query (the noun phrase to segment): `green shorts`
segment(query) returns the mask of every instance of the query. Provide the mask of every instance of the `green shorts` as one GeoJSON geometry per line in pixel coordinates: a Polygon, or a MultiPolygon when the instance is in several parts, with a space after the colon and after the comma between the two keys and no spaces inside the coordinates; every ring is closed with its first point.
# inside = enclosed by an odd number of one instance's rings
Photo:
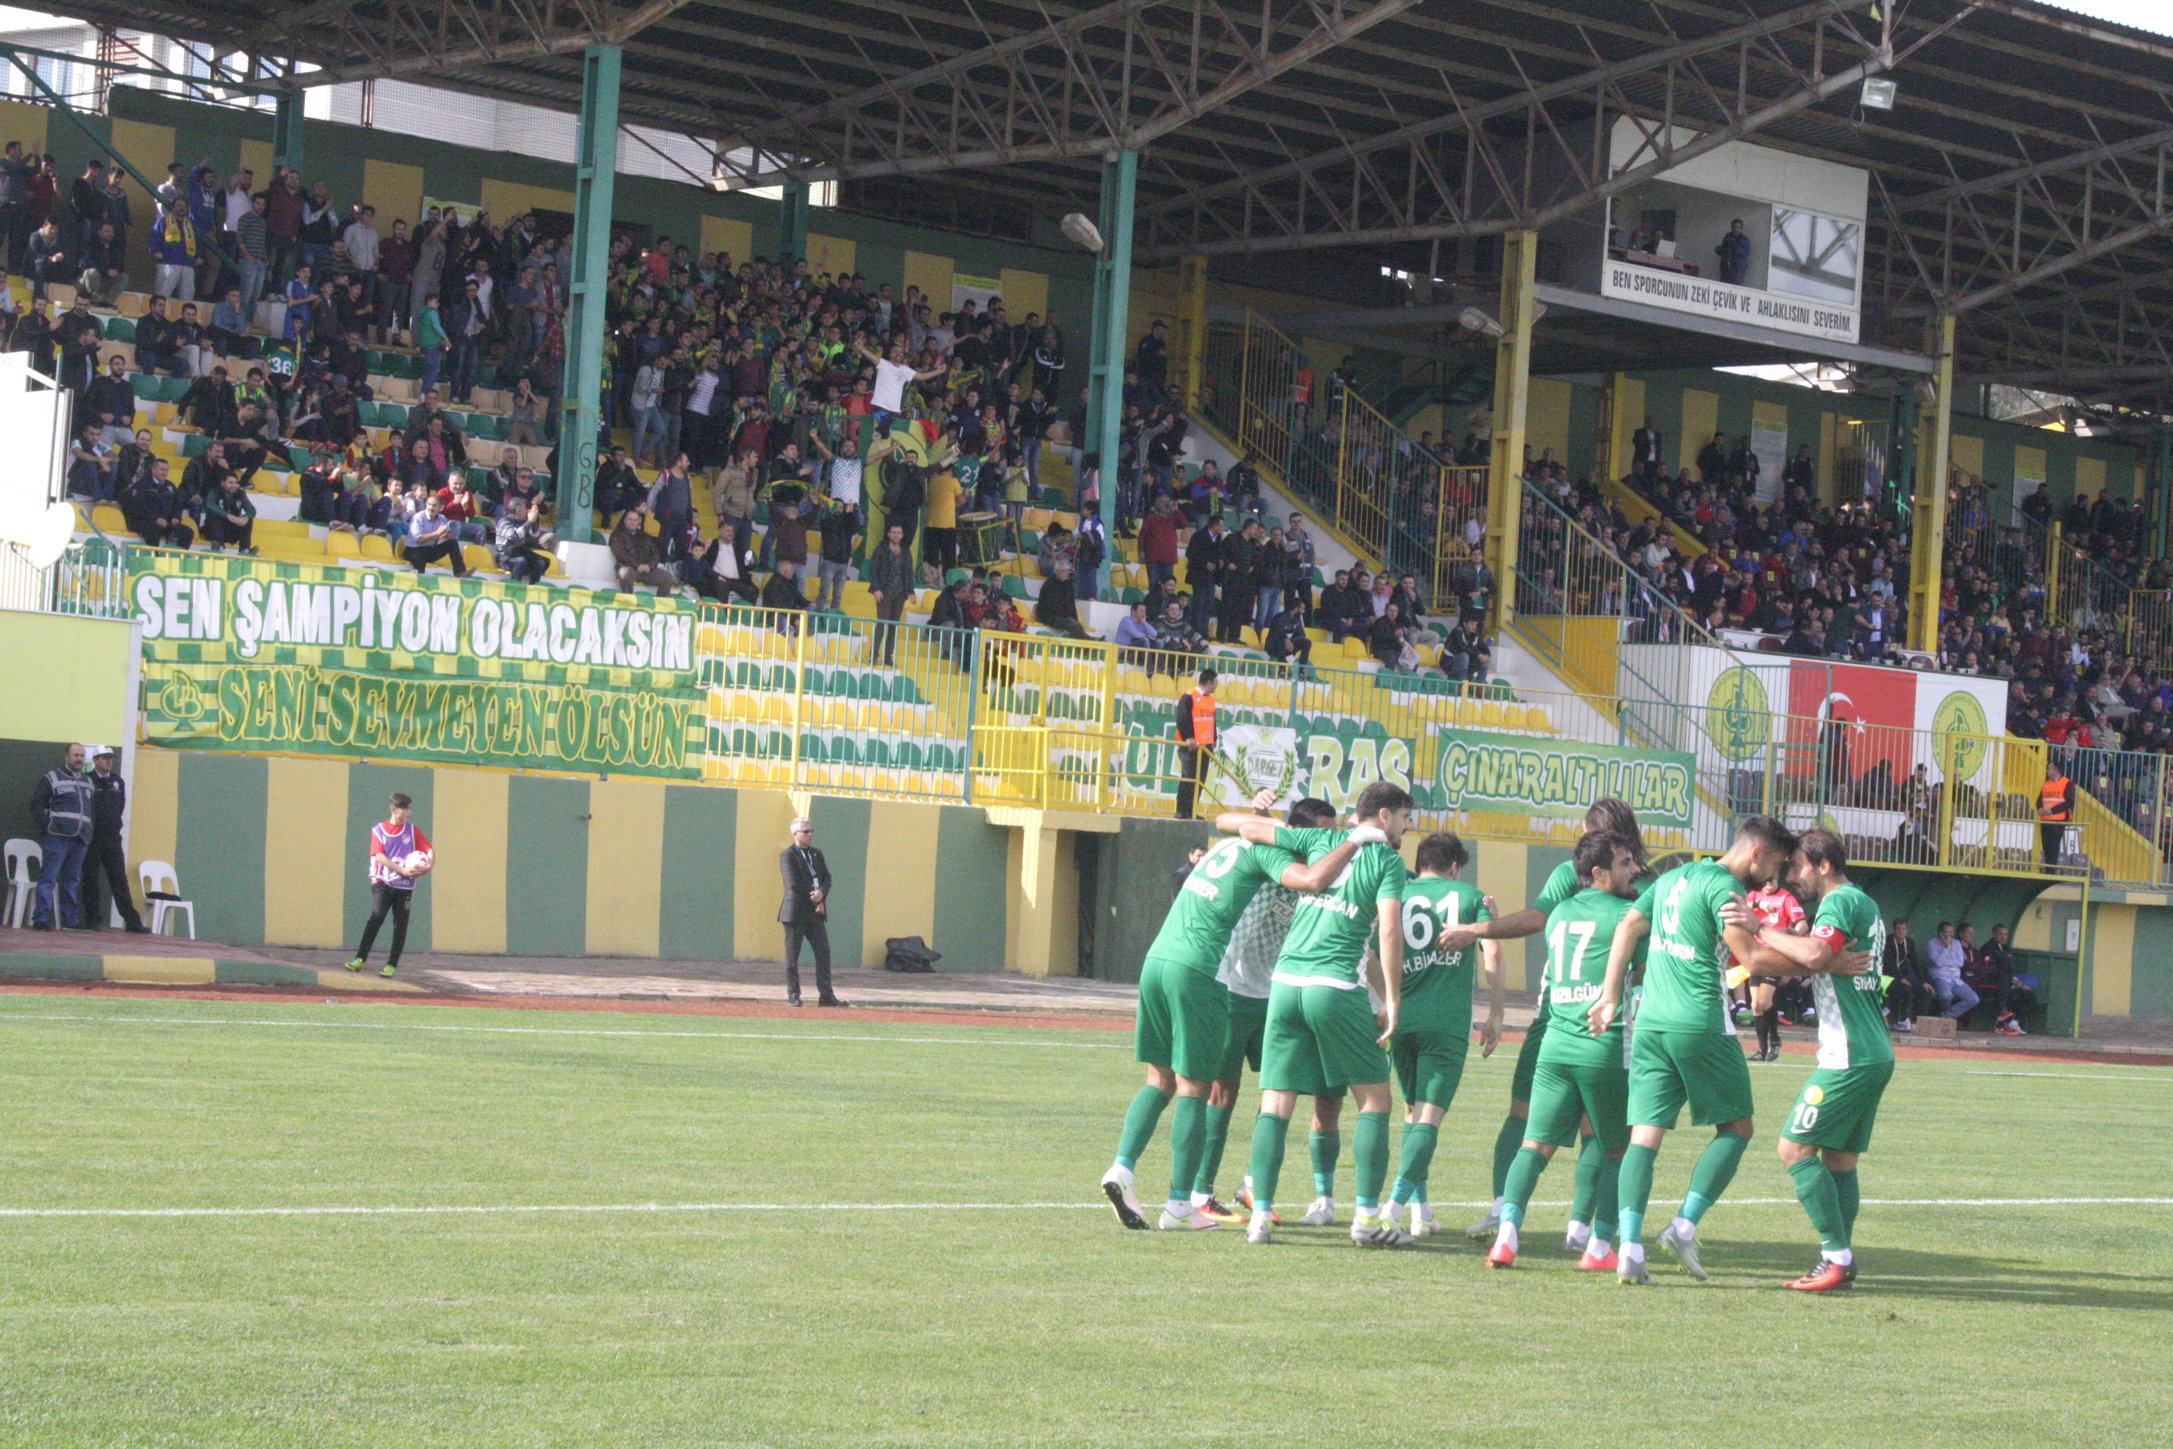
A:
{"type": "Polygon", "coordinates": [[[1259,1080],[1263,1090],[1316,1096],[1331,1095],[1348,1086],[1386,1082],[1389,1075],[1387,1056],[1375,1040],[1380,1033],[1366,991],[1276,984],[1269,1000],[1259,1080]]]}
{"type": "Polygon", "coordinates": [[[1511,1094],[1513,1100],[1530,1103],[1536,1068],[1546,1032],[1546,1016],[1538,1012],[1528,1028],[1516,1061],[1513,1076],[1511,1094]]]}
{"type": "Polygon", "coordinates": [[[1257,1074],[1261,1066],[1263,1042],[1268,1009],[1268,998],[1243,996],[1233,992],[1228,994],[1228,1015],[1221,1061],[1214,1080],[1236,1080],[1248,1063],[1257,1074]]]}
{"type": "Polygon", "coordinates": [[[1560,1148],[1577,1144],[1582,1119],[1589,1119],[1604,1151],[1624,1151],[1629,1143],[1627,1116],[1629,1073],[1621,1067],[1556,1060],[1539,1062],[1535,1073],[1525,1138],[1560,1148]]]}
{"type": "Polygon", "coordinates": [[[1408,1105],[1427,1104],[1446,1109],[1451,1105],[1464,1070],[1469,1050],[1468,1032],[1413,1031],[1397,1033],[1390,1045],[1390,1059],[1401,1094],[1408,1105]]]}
{"type": "Polygon", "coordinates": [[[1894,1070],[1894,1063],[1882,1062],[1858,1067],[1814,1070],[1804,1086],[1782,1132],[1784,1139],[1839,1152],[1860,1153],[1868,1150],[1880,1101],[1894,1070]]]}
{"type": "Polygon", "coordinates": [[[1640,1027],[1633,1038],[1629,1075],[1628,1120],[1632,1126],[1654,1126],[1672,1130],[1686,1101],[1695,1125],[1710,1126],[1752,1117],[1753,1110],[1752,1084],[1745,1055],[1737,1038],[1716,1033],[1667,1031],[1640,1027]]]}
{"type": "Polygon", "coordinates": [[[1211,972],[1177,961],[1150,956],[1142,966],[1135,1026],[1135,1056],[1138,1061],[1172,1070],[1179,1076],[1202,1081],[1214,1080],[1220,1067],[1229,1012],[1229,993],[1211,972]]]}

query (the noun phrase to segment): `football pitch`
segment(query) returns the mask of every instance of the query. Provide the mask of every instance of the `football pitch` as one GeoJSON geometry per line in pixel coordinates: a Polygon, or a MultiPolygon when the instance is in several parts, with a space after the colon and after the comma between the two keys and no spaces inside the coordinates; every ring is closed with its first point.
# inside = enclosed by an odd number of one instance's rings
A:
{"type": "MultiPolygon", "coordinates": [[[[2173,1307],[2173,1071],[1982,1056],[1901,1062],[1864,1167],[1857,1290],[1814,1299],[1778,1288],[1817,1255],[1771,1141],[1811,1059],[1756,1066],[1760,1136],[1700,1237],[1713,1281],[1695,1284],[1655,1248],[1651,1290],[1575,1272],[1558,1247],[1570,1162],[1542,1180],[1517,1269],[1493,1273],[1460,1235],[1401,1252],[1358,1252],[1348,1242],[1349,1151],[1338,1187],[1347,1222],[1249,1248],[1241,1233],[1123,1233],[1095,1189],[1138,1078],[1125,1033],[946,1024],[16,995],[0,997],[0,1439],[26,1445],[1308,1445],[2165,1444],[2173,1413],[2164,1357],[2173,1307]]],[[[1479,1215],[1514,1045],[1467,1071],[1432,1170],[1433,1195],[1454,1228],[1479,1215]]],[[[1682,1132],[1662,1151],[1652,1221],[1665,1223],[1706,1133],[1682,1132]]],[[[1223,1168],[1224,1196],[1242,1175],[1255,1097],[1249,1081],[1223,1168]]],[[[1311,1196],[1300,1120],[1283,1176],[1289,1207],[1311,1196]]],[[[1167,1118],[1139,1173],[1150,1204],[1167,1182],[1167,1118]]]]}

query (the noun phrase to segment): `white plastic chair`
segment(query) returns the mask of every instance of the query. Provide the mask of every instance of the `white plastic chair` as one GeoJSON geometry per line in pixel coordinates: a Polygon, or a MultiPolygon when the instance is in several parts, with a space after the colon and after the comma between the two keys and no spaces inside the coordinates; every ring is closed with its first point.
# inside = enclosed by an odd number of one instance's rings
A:
{"type": "Polygon", "coordinates": [[[150,930],[152,934],[167,934],[167,923],[171,915],[186,914],[188,922],[188,939],[195,940],[193,902],[179,898],[178,875],[173,865],[164,861],[144,860],[139,863],[139,881],[142,893],[151,911],[150,930]]]}
{"type": "Polygon", "coordinates": [[[10,927],[22,929],[31,915],[37,877],[42,865],[42,850],[38,842],[27,838],[10,838],[0,850],[4,855],[5,882],[7,893],[5,913],[0,916],[10,927]]]}

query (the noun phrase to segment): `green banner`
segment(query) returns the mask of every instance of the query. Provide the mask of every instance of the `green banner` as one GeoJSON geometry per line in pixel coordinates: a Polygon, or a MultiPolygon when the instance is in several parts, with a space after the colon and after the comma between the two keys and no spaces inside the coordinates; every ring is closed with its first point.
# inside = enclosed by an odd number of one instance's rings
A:
{"type": "Polygon", "coordinates": [[[502,681],[409,679],[293,665],[146,664],[143,719],[147,740],[166,747],[363,757],[375,760],[510,764],[548,770],[689,778],[698,777],[705,722],[696,702],[640,691],[502,681]]]}
{"type": "Polygon", "coordinates": [[[1435,775],[1438,792],[1446,809],[1492,811],[1531,816],[1580,817],[1595,799],[1612,795],[1632,805],[1644,825],[1686,829],[1691,828],[1696,774],[1695,759],[1691,754],[1633,749],[1503,734],[1447,730],[1439,732],[1435,775]]]}
{"type": "Polygon", "coordinates": [[[693,649],[700,610],[679,600],[605,591],[559,590],[408,571],[310,565],[226,555],[131,549],[128,596],[143,638],[143,719],[148,741],[169,747],[318,754],[691,778],[699,775],[705,724],[693,649]]]}

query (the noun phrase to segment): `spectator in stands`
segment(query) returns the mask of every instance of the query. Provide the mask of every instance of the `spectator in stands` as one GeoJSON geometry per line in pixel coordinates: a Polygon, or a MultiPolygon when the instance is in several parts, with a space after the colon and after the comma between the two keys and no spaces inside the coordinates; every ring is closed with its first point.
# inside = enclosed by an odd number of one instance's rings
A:
{"type": "Polygon", "coordinates": [[[407,518],[403,555],[418,575],[426,574],[429,563],[445,561],[456,577],[465,577],[468,572],[462,546],[451,521],[445,514],[437,493],[429,491],[425,485],[421,492],[421,511],[407,518]]]}
{"type": "Polygon", "coordinates": [[[77,438],[70,445],[67,479],[69,496],[100,503],[110,501],[115,491],[114,471],[116,464],[115,450],[103,440],[103,429],[97,421],[83,423],[77,438]]]}
{"type": "Polygon", "coordinates": [[[1439,655],[1440,668],[1447,678],[1461,682],[1483,684],[1490,678],[1492,657],[1490,641],[1484,636],[1480,615],[1467,612],[1442,646],[1439,655]]]}
{"type": "Polygon", "coordinates": [[[774,627],[788,636],[797,634],[800,624],[800,616],[808,610],[808,604],[799,577],[799,566],[789,559],[780,559],[763,587],[760,597],[760,606],[777,614],[774,627]]]}
{"type": "Polygon", "coordinates": [[[540,532],[531,520],[524,499],[512,498],[507,501],[495,527],[495,557],[500,567],[516,582],[539,583],[552,563],[550,535],[540,532]]]}
{"type": "Polygon", "coordinates": [[[1067,558],[1056,561],[1054,575],[1042,582],[1034,611],[1035,620],[1043,626],[1075,639],[1094,640],[1100,637],[1088,631],[1078,616],[1072,564],[1067,558]]]}
{"type": "Polygon", "coordinates": [[[657,520],[666,544],[665,556],[675,560],[681,556],[686,529],[693,522],[693,504],[690,460],[683,451],[675,457],[647,492],[646,497],[650,512],[657,520]]]}
{"type": "Polygon", "coordinates": [[[1337,569],[1331,583],[1322,590],[1319,610],[1320,626],[1329,633],[1331,641],[1339,644],[1363,627],[1370,630],[1372,621],[1370,607],[1359,589],[1353,586],[1350,570],[1337,569]]]}
{"type": "Polygon", "coordinates": [[[676,571],[665,559],[662,541],[646,532],[647,512],[645,504],[637,500],[623,512],[609,539],[609,547],[620,589],[630,593],[643,586],[652,588],[660,595],[674,592],[681,586],[676,571]]]}
{"type": "Polygon", "coordinates": [[[1143,666],[1152,672],[1154,668],[1152,652],[1157,647],[1157,633],[1145,602],[1135,602],[1128,607],[1126,616],[1117,626],[1114,641],[1118,648],[1117,663],[1143,666]]]}
{"type": "MultiPolygon", "coordinates": [[[[436,387],[447,352],[448,334],[446,323],[440,309],[440,293],[434,287],[425,294],[416,314],[415,343],[423,358],[422,388],[426,393],[436,387]]],[[[418,272],[418,286],[422,276],[418,272]]]]}
{"type": "Polygon", "coordinates": [[[1721,281],[1733,285],[1747,285],[1751,260],[1752,244],[1741,218],[1732,221],[1728,231],[1714,249],[1719,259],[1719,273],[1721,281]]]}
{"type": "Polygon", "coordinates": [[[22,270],[24,244],[29,231],[26,203],[27,186],[35,167],[20,141],[8,141],[0,158],[0,266],[10,270],[22,270]]]}
{"type": "Polygon", "coordinates": [[[870,553],[868,560],[868,580],[879,620],[886,622],[875,633],[875,653],[885,666],[894,663],[896,629],[892,626],[903,617],[903,612],[912,595],[912,559],[904,545],[905,531],[902,525],[893,522],[886,524],[883,541],[870,553]]]}
{"type": "Polygon", "coordinates": [[[154,288],[157,295],[193,301],[195,294],[198,236],[184,197],[165,201],[161,214],[152,225],[149,250],[156,265],[154,288]]]}
{"type": "Polygon", "coordinates": [[[77,289],[96,307],[111,307],[128,280],[123,237],[111,223],[102,223],[82,245],[78,258],[77,289]]]}
{"type": "Polygon", "coordinates": [[[481,501],[471,492],[465,470],[455,470],[447,478],[437,495],[441,510],[451,524],[455,536],[464,542],[488,543],[494,537],[481,501]]]}
{"type": "Polygon", "coordinates": [[[88,298],[79,292],[70,309],[54,326],[54,337],[59,349],[60,383],[74,393],[79,406],[97,371],[97,361],[102,342],[102,328],[97,318],[90,313],[88,298]]]}
{"type": "Polygon", "coordinates": [[[1962,977],[1968,950],[1958,938],[1954,922],[1942,921],[1938,927],[1936,939],[1926,947],[1929,980],[1936,1010],[1951,1019],[1958,1020],[1978,1004],[1979,998],[1962,977]]]}
{"type": "Polygon", "coordinates": [[[1232,538],[1221,516],[1217,514],[1207,521],[1205,528],[1196,528],[1186,548],[1187,584],[1191,592],[1190,625],[1195,632],[1205,636],[1214,621],[1217,591],[1231,564],[1232,538]]]}
{"type": "Polygon", "coordinates": [[[547,400],[536,392],[531,378],[524,374],[516,380],[513,395],[507,406],[510,414],[505,433],[506,441],[517,445],[538,446],[548,421],[547,400]]]}
{"type": "Polygon", "coordinates": [[[1411,638],[1412,630],[1398,602],[1390,598],[1374,621],[1367,637],[1369,651],[1384,669],[1407,671],[1416,667],[1417,657],[1411,638]]]}
{"type": "Polygon", "coordinates": [[[33,281],[33,298],[40,300],[47,299],[49,282],[66,279],[67,252],[58,226],[49,219],[29,233],[24,245],[26,253],[25,264],[22,269],[33,281]]]}
{"type": "Polygon", "coordinates": [[[820,611],[843,611],[846,584],[852,579],[855,547],[861,533],[862,523],[858,510],[848,505],[834,504],[821,509],[817,530],[820,538],[818,564],[818,589],[814,607],[820,611]]]}
{"type": "Polygon", "coordinates": [[[697,588],[719,603],[757,604],[759,595],[755,582],[753,554],[747,542],[747,531],[738,519],[720,519],[716,534],[700,558],[704,575],[697,588]]]}
{"type": "Polygon", "coordinates": [[[187,549],[194,543],[195,533],[185,520],[184,500],[169,478],[169,464],[165,458],[151,458],[146,473],[122,499],[123,511],[130,530],[148,546],[187,549]]]}
{"type": "Polygon", "coordinates": [[[788,502],[774,507],[771,526],[764,538],[765,562],[773,564],[791,562],[797,571],[805,572],[809,554],[809,528],[797,502],[788,502]]]}
{"type": "Polygon", "coordinates": [[[1307,631],[1306,611],[1302,602],[1296,602],[1281,610],[1269,620],[1263,637],[1263,648],[1270,659],[1278,663],[1305,666],[1310,664],[1311,639],[1307,631]]]}
{"type": "Polygon", "coordinates": [[[243,487],[241,475],[229,469],[220,476],[217,489],[203,501],[199,517],[201,538],[214,553],[231,543],[239,554],[254,555],[257,551],[252,538],[257,509],[252,497],[243,487]]]}
{"type": "Polygon", "coordinates": [[[83,417],[99,427],[101,440],[114,449],[133,441],[133,421],[136,401],[134,392],[126,373],[126,361],[117,352],[108,358],[106,370],[92,382],[83,399],[83,417]]]}
{"type": "MultiPolygon", "coordinates": [[[[1207,642],[1199,632],[1192,627],[1186,606],[1180,595],[1165,595],[1163,614],[1156,624],[1156,648],[1165,653],[1199,657],[1207,652],[1207,642]]],[[[1165,662],[1164,667],[1175,669],[1165,662]]]]}
{"type": "Polygon", "coordinates": [[[1178,537],[1179,521],[1173,501],[1165,497],[1157,500],[1139,525],[1137,535],[1137,549],[1139,558],[1146,568],[1149,593],[1159,593],[1166,582],[1173,579],[1178,556],[1178,537]]]}
{"type": "Polygon", "coordinates": [[[1979,953],[1981,984],[1983,990],[1995,1004],[1995,1033],[2018,1036],[2027,1034],[2018,1021],[2018,1009],[2036,1005],[2034,977],[2017,974],[2007,924],[1993,925],[1990,939],[1979,953]]]}

